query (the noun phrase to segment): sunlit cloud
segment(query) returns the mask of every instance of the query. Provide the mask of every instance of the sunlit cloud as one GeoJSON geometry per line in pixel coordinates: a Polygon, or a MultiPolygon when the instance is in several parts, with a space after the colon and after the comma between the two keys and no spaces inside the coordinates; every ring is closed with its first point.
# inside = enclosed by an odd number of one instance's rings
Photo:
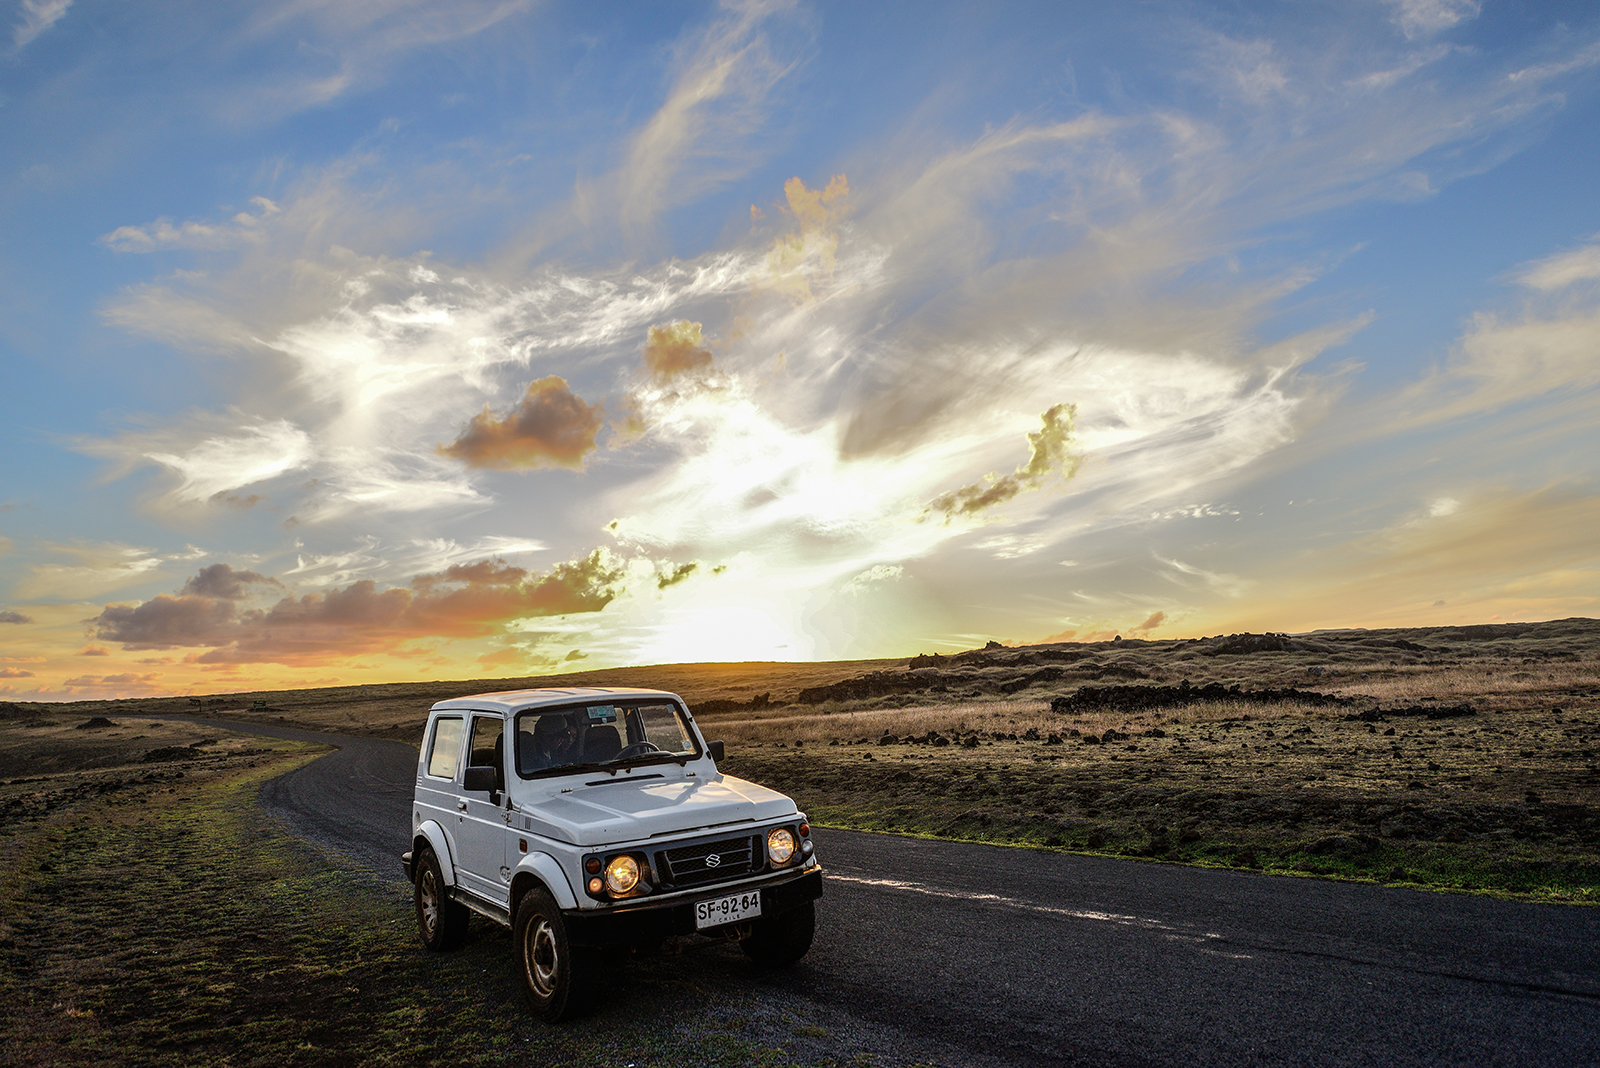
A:
{"type": "Polygon", "coordinates": [[[959,516],[970,517],[1011,500],[1024,491],[1037,489],[1049,478],[1058,477],[1065,481],[1075,475],[1083,457],[1070,451],[1076,410],[1072,404],[1057,404],[1041,415],[1043,426],[1041,430],[1029,433],[1030,457],[1011,474],[1003,476],[992,475],[983,482],[972,484],[939,496],[929,503],[928,511],[943,513],[947,520],[959,516]]]}
{"type": "MultiPolygon", "coordinates": [[[[192,578],[177,595],[162,594],[139,604],[109,604],[93,622],[97,638],[134,650],[208,647],[195,661],[200,664],[271,663],[298,665],[339,661],[358,655],[392,650],[400,643],[431,639],[483,638],[499,632],[506,625],[525,618],[599,612],[617,596],[625,568],[601,549],[582,559],[566,562],[538,575],[494,559],[453,566],[440,573],[415,576],[408,585],[383,588],[370,578],[298,597],[283,597],[269,606],[240,609],[235,598],[207,594],[243,592],[241,573],[204,571],[192,578]]],[[[258,575],[253,583],[279,585],[258,575]]]]}
{"type": "Polygon", "coordinates": [[[706,371],[712,367],[714,358],[702,339],[702,323],[680,320],[649,327],[643,357],[646,368],[656,379],[667,379],[680,375],[706,371]]]}
{"type": "Polygon", "coordinates": [[[545,466],[580,467],[588,453],[596,447],[596,436],[604,420],[601,406],[591,405],[571,392],[563,378],[551,376],[531,382],[518,406],[503,418],[496,418],[486,406],[450,445],[440,445],[439,454],[466,462],[471,467],[526,468],[545,466]]]}

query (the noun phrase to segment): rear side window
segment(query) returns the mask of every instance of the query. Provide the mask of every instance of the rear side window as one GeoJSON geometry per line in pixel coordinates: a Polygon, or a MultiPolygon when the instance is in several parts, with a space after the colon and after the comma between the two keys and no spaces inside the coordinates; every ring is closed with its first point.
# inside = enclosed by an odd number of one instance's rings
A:
{"type": "Polygon", "coordinates": [[[452,780],[456,775],[463,733],[463,719],[459,717],[440,717],[436,720],[428,760],[428,775],[452,780]]]}

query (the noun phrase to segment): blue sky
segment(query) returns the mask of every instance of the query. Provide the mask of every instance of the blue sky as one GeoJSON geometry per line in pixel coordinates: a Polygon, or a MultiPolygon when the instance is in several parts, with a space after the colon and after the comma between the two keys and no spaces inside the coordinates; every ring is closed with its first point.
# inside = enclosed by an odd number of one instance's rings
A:
{"type": "Polygon", "coordinates": [[[1600,373],[1600,15],[1589,5],[1413,0],[1348,4],[935,5],[312,2],[242,5],[21,0],[0,35],[0,444],[0,696],[52,699],[534,673],[632,663],[890,656],[1005,642],[1549,618],[1593,613],[1600,591],[1595,402],[1600,373]]]}

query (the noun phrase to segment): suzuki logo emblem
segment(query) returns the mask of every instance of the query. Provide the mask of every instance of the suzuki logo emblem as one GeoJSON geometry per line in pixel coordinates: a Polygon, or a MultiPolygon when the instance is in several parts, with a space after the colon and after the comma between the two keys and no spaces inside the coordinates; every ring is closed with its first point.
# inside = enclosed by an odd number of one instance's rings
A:
{"type": "Polygon", "coordinates": [[[705,863],[707,867],[714,868],[720,866],[720,854],[713,853],[708,855],[705,859],[705,863]]]}

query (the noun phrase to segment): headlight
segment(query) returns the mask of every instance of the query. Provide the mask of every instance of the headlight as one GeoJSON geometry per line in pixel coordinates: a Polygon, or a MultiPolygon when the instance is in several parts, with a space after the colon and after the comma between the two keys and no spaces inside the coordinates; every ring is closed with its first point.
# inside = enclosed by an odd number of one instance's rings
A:
{"type": "Polygon", "coordinates": [[[791,831],[785,828],[775,828],[768,833],[767,840],[767,851],[769,859],[773,865],[778,866],[785,864],[793,857],[795,850],[795,839],[791,831]]]}
{"type": "Polygon", "coordinates": [[[624,854],[612,858],[605,868],[605,885],[610,892],[617,895],[627,894],[635,888],[639,881],[639,866],[634,857],[624,854]]]}

